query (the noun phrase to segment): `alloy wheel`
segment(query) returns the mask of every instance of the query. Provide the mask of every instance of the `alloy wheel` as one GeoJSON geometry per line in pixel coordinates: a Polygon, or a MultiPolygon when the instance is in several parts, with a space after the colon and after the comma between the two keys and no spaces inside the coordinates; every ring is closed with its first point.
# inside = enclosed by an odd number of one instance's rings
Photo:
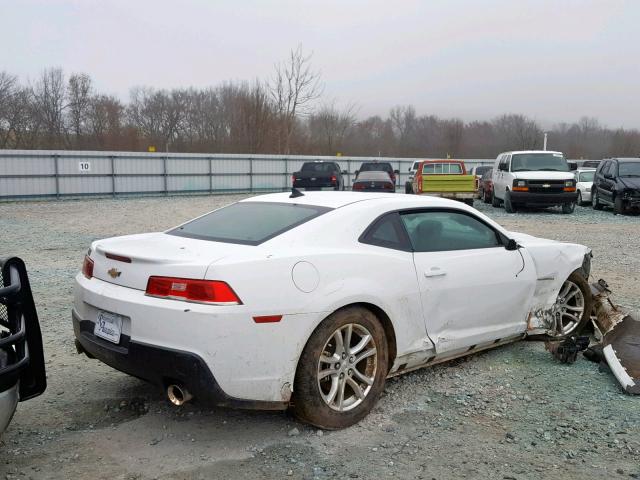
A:
{"type": "Polygon", "coordinates": [[[555,306],[557,315],[559,313],[557,329],[559,334],[564,336],[573,332],[581,322],[584,313],[585,305],[585,300],[583,292],[578,285],[570,280],[567,280],[563,285],[557,298],[555,306]]]}
{"type": "Polygon", "coordinates": [[[355,323],[350,323],[337,328],[326,342],[318,362],[317,373],[318,386],[323,400],[331,409],[342,412],[350,410],[358,406],[368,395],[374,382],[378,365],[378,354],[373,335],[362,325],[355,323]]]}

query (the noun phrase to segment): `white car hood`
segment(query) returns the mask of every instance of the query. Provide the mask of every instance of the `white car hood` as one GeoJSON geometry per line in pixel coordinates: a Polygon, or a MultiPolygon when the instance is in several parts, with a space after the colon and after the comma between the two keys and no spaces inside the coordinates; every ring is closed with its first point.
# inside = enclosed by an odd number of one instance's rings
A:
{"type": "Polygon", "coordinates": [[[521,172],[512,172],[516,179],[533,180],[571,180],[575,179],[574,173],[570,172],[546,171],[523,171],[521,172]]]}

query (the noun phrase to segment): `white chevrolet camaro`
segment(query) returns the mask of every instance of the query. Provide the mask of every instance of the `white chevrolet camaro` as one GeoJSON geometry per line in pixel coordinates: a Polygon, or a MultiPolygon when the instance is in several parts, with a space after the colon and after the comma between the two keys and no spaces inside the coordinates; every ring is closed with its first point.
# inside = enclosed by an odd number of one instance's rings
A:
{"type": "Polygon", "coordinates": [[[356,423],[370,411],[382,392],[387,377],[524,338],[533,334],[559,338],[578,332],[589,320],[591,304],[588,281],[591,253],[586,246],[557,242],[508,231],[486,216],[460,202],[424,196],[345,192],[310,192],[300,196],[281,193],[250,198],[213,211],[166,232],[133,235],[94,241],[76,278],[73,322],[78,350],[117,369],[164,387],[172,403],[180,404],[193,397],[218,405],[265,409],[292,409],[300,419],[323,428],[342,428],[356,423]]]}

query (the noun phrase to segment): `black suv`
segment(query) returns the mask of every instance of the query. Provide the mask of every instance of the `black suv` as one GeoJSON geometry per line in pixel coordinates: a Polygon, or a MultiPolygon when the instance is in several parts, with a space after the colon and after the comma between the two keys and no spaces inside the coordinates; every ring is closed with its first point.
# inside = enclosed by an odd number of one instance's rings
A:
{"type": "Polygon", "coordinates": [[[599,210],[606,205],[612,206],[616,214],[624,213],[633,208],[640,208],[640,158],[613,158],[604,160],[599,164],[594,177],[594,182],[592,190],[592,205],[594,209],[599,210]]]}

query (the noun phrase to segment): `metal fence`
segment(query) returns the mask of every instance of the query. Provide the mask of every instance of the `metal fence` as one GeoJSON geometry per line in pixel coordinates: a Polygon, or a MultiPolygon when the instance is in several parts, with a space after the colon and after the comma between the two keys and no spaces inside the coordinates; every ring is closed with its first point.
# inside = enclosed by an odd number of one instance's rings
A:
{"type": "MultiPolygon", "coordinates": [[[[166,195],[185,194],[206,194],[281,191],[291,188],[291,175],[298,170],[305,161],[321,160],[336,161],[347,173],[344,185],[350,186],[357,170],[363,161],[389,161],[400,173],[397,185],[402,188],[409,175],[408,170],[414,161],[422,159],[374,157],[281,156],[277,155],[207,154],[65,151],[0,150],[0,200],[10,200],[32,198],[55,198],[85,196],[166,195]]],[[[493,164],[493,159],[464,160],[469,170],[472,166],[493,164]]]]}

